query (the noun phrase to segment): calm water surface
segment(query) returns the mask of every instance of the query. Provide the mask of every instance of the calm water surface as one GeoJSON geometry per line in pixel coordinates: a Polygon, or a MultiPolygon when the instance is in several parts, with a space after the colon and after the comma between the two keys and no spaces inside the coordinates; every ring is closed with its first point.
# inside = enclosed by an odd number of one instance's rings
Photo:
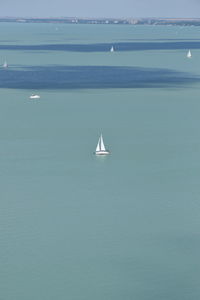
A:
{"type": "Polygon", "coordinates": [[[52,300],[56,299],[85,300],[196,300],[200,298],[200,264],[199,260],[200,244],[200,89],[200,51],[199,40],[200,28],[196,27],[83,25],[37,24],[0,24],[0,61],[8,60],[9,69],[0,71],[0,275],[0,300],[52,300]],[[95,157],[93,153],[100,133],[104,136],[105,143],[112,153],[109,157],[95,157]],[[40,93],[40,101],[28,99],[31,93],[40,93]],[[189,47],[192,52],[192,59],[185,58],[189,47]],[[108,51],[113,44],[116,50],[113,54],[108,51]]]}

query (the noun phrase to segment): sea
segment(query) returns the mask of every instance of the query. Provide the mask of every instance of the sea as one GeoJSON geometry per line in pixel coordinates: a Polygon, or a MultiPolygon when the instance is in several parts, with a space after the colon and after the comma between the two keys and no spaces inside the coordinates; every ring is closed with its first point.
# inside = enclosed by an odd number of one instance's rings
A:
{"type": "Polygon", "coordinates": [[[0,63],[8,62],[8,68],[0,67],[0,300],[200,300],[200,77],[200,27],[190,26],[113,25],[83,24],[36,24],[20,23],[0,23],[0,63]],[[111,155],[99,157],[94,154],[100,133],[111,155]],[[31,94],[39,94],[41,99],[29,99],[31,94]],[[186,56],[190,48],[192,55],[191,59],[186,56]],[[115,51],[110,53],[112,45],[115,51]]]}

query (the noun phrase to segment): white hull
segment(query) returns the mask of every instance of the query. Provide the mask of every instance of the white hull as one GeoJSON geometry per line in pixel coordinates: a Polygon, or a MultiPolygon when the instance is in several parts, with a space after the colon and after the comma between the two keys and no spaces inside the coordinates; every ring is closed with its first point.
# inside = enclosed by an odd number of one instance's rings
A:
{"type": "Polygon", "coordinates": [[[111,153],[107,150],[105,151],[97,151],[96,150],[95,155],[108,155],[111,153]]]}
{"type": "Polygon", "coordinates": [[[41,97],[38,95],[32,95],[28,98],[33,99],[39,99],[41,97]]]}

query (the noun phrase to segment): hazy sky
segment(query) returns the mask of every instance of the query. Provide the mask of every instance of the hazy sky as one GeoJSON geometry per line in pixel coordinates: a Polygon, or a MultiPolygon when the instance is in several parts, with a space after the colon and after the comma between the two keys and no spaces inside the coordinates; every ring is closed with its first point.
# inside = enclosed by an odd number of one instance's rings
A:
{"type": "Polygon", "coordinates": [[[200,0],[97,0],[25,0],[0,0],[0,16],[5,16],[48,17],[72,16],[83,17],[200,17],[200,0]]]}

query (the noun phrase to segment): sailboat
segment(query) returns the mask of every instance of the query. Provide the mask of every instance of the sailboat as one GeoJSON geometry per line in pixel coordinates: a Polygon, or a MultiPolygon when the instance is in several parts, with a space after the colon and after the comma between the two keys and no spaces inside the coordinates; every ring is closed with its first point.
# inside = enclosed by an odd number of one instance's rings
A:
{"type": "Polygon", "coordinates": [[[191,58],[192,56],[190,49],[187,54],[187,58],[191,58]]]}
{"type": "Polygon", "coordinates": [[[8,68],[8,65],[6,60],[3,65],[3,68],[8,68]]]}
{"type": "Polygon", "coordinates": [[[97,155],[106,155],[110,154],[109,150],[106,150],[103,139],[102,134],[101,134],[99,139],[97,145],[95,153],[97,155]]]}
{"type": "Polygon", "coordinates": [[[114,48],[113,46],[110,48],[110,52],[114,52],[114,48]]]}
{"type": "Polygon", "coordinates": [[[28,98],[33,99],[39,99],[40,97],[40,95],[34,94],[33,94],[28,98]]]}

